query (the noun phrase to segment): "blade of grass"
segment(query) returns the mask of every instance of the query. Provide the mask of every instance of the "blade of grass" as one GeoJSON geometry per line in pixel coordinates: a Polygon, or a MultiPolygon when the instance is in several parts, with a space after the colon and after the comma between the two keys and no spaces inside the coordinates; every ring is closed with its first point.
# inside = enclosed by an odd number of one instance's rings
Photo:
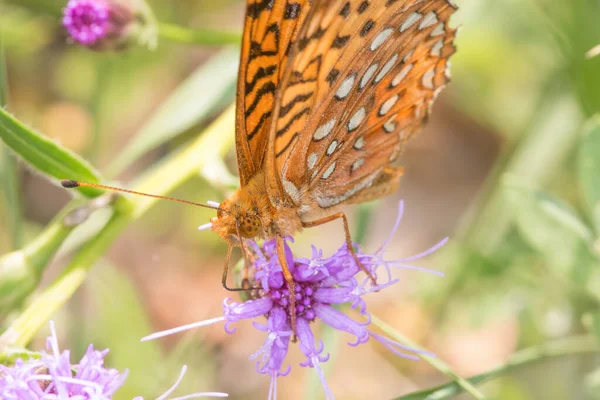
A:
{"type": "MultiPolygon", "coordinates": [[[[27,127],[4,109],[0,108],[0,139],[16,154],[33,167],[42,173],[57,180],[70,179],[98,183],[100,175],[82,158],[57,143],[27,127]]],[[[79,192],[89,197],[94,197],[103,192],[93,188],[78,188],[79,192]]]]}
{"type": "MultiPolygon", "coordinates": [[[[419,354],[419,357],[426,361],[435,368],[449,378],[459,387],[474,398],[480,400],[485,399],[485,396],[471,383],[454,372],[447,363],[437,357],[426,354],[419,354]]],[[[417,350],[425,351],[425,350],[408,339],[382,320],[373,315],[371,315],[373,323],[381,329],[388,335],[401,344],[417,350]]]]}
{"type": "MultiPolygon", "coordinates": [[[[467,379],[470,384],[479,384],[532,364],[560,357],[587,354],[592,354],[600,352],[600,346],[592,335],[582,335],[556,340],[537,346],[518,351],[511,356],[507,363],[484,373],[476,375],[467,379]]],[[[398,397],[394,400],[435,400],[446,399],[459,394],[464,391],[462,387],[455,382],[452,382],[412,393],[398,397]]]]}
{"type": "Polygon", "coordinates": [[[237,77],[237,68],[239,60],[239,50],[235,48],[227,48],[199,67],[189,78],[184,81],[153,115],[151,119],[141,128],[135,137],[117,156],[106,169],[108,176],[116,176],[124,169],[139,157],[150,150],[155,148],[196,125],[203,123],[220,108],[232,102],[235,92],[235,84],[237,77]]]}

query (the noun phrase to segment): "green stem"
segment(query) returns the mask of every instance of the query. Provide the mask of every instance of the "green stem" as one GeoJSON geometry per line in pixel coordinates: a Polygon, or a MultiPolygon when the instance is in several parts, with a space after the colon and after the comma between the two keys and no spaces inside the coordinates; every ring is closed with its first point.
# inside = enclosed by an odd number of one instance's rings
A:
{"type": "MultiPolygon", "coordinates": [[[[18,179],[18,169],[16,159],[9,149],[2,145],[0,149],[0,177],[2,181],[4,204],[3,216],[7,221],[6,225],[9,231],[11,238],[10,250],[19,249],[23,244],[23,236],[22,203],[20,192],[20,185],[18,179]]],[[[0,107],[5,107],[8,103],[8,92],[9,92],[5,49],[2,29],[0,29],[0,107]]]]}
{"type": "Polygon", "coordinates": [[[241,35],[237,32],[210,30],[195,30],[180,26],[166,23],[159,23],[158,28],[159,36],[172,41],[191,44],[199,44],[215,46],[233,44],[240,44],[241,40],[241,35]]]}
{"type": "MultiPolygon", "coordinates": [[[[143,197],[132,197],[128,199],[120,197],[114,204],[114,214],[102,230],[83,246],[59,277],[35,299],[30,304],[27,308],[0,337],[0,350],[12,346],[25,346],[42,326],[46,325],[52,316],[72,295],[83,282],[92,266],[99,260],[128,224],[148,211],[158,199],[143,197]]],[[[162,195],[166,194],[192,176],[216,155],[224,155],[234,144],[234,107],[230,107],[193,143],[179,154],[159,164],[137,182],[132,190],[162,195]]]]}
{"type": "MultiPolygon", "coordinates": [[[[456,385],[476,399],[481,400],[485,399],[485,396],[470,382],[453,371],[447,363],[437,357],[428,355],[427,353],[423,353],[418,356],[426,361],[439,371],[452,380],[456,385]]],[[[381,329],[388,335],[403,345],[416,350],[426,351],[402,335],[385,322],[373,315],[371,315],[373,323],[381,329]]]]}
{"type": "MultiPolygon", "coordinates": [[[[550,359],[559,357],[600,352],[600,347],[596,339],[590,335],[582,335],[561,339],[519,351],[513,354],[510,358],[507,363],[484,373],[468,378],[469,384],[478,384],[484,382],[528,365],[550,359]]],[[[441,385],[396,398],[395,400],[415,400],[419,399],[436,400],[448,398],[461,393],[464,389],[454,381],[446,384],[441,385]]]]}
{"type": "MultiPolygon", "coordinates": [[[[45,325],[56,310],[67,302],[84,281],[90,268],[109,247],[119,234],[129,223],[128,213],[119,210],[120,207],[115,207],[115,211],[112,217],[99,234],[87,243],[81,251],[77,253],[71,262],[57,279],[37,297],[3,334],[0,338],[0,348],[7,346],[20,346],[25,347],[41,327],[45,325]]],[[[121,198],[116,202],[126,204],[127,200],[121,198]]]]}

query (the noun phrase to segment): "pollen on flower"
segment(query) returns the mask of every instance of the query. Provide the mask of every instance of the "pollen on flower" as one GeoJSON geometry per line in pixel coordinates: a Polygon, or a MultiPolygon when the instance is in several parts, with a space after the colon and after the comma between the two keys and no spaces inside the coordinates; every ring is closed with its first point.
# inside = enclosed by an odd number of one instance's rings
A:
{"type": "Polygon", "coordinates": [[[288,244],[293,239],[287,238],[285,242],[285,256],[295,284],[295,292],[291,294],[278,259],[275,240],[268,240],[260,245],[248,239],[248,244],[254,256],[251,278],[252,287],[259,288],[251,293],[250,299],[238,303],[226,298],[223,304],[223,317],[200,322],[154,334],[144,339],[153,339],[196,327],[224,321],[227,333],[236,332],[230,325],[244,319],[266,318],[266,323],[253,322],[254,327],[267,335],[265,343],[249,358],[256,361],[256,372],[270,376],[269,400],[276,398],[277,379],[290,373],[290,366],[285,367],[285,361],[294,330],[291,325],[290,295],[294,295],[296,300],[296,330],[299,348],[306,358],[299,366],[315,369],[323,387],[327,399],[332,399],[333,395],[325,380],[321,364],[328,361],[329,357],[322,341],[315,339],[311,326],[314,321],[319,320],[340,331],[347,332],[356,338],[349,346],[356,346],[375,339],[396,355],[411,359],[418,359],[418,355],[424,352],[408,348],[393,340],[368,330],[371,320],[363,296],[368,293],[381,291],[397,283],[398,279],[392,279],[391,269],[396,267],[420,270],[440,275],[441,273],[412,265],[408,263],[430,254],[446,243],[447,238],[420,254],[399,260],[385,260],[384,251],[398,227],[403,213],[403,203],[400,202],[398,217],[390,236],[376,252],[371,254],[362,251],[361,247],[355,244],[357,258],[370,274],[377,278],[377,284],[373,284],[367,275],[363,274],[345,243],[330,257],[323,257],[322,251],[313,246],[311,258],[295,258],[288,244]],[[364,317],[357,321],[337,308],[346,303],[364,317]]]}

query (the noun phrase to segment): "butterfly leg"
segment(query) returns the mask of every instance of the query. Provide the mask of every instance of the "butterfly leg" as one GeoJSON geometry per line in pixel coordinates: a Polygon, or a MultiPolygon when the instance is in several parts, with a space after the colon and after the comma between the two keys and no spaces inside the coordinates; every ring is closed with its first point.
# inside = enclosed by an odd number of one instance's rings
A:
{"type": "Polygon", "coordinates": [[[278,258],[282,267],[282,271],[285,279],[288,284],[288,289],[290,293],[289,297],[290,305],[290,316],[292,329],[294,334],[293,341],[296,342],[296,301],[295,282],[291,273],[288,266],[285,254],[284,239],[280,236],[276,237],[277,252],[278,258]]]}
{"type": "Polygon", "coordinates": [[[353,247],[349,226],[345,213],[340,212],[330,216],[317,220],[302,223],[303,227],[308,228],[317,226],[342,218],[345,232],[345,236],[347,247],[353,258],[356,263],[359,267],[370,279],[375,286],[376,284],[376,280],[372,273],[364,267],[357,257],[353,247]]]}
{"type": "MultiPolygon", "coordinates": [[[[223,288],[229,291],[249,291],[254,290],[260,288],[254,287],[250,287],[250,282],[248,276],[248,271],[247,262],[245,262],[243,279],[242,280],[242,287],[238,288],[239,287],[229,287],[227,284],[227,279],[231,254],[232,256],[233,245],[229,245],[226,257],[222,275],[222,284],[223,288]]],[[[244,251],[244,249],[241,250],[244,251]]]]}

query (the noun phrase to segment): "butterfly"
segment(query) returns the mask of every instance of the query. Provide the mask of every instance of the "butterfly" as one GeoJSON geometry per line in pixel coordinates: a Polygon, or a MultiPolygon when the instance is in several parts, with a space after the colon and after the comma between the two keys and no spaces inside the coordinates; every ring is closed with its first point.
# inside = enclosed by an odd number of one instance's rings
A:
{"type": "MultiPolygon", "coordinates": [[[[252,256],[245,243],[246,239],[276,239],[278,256],[290,293],[294,293],[294,282],[284,253],[284,238],[302,230],[340,219],[343,223],[347,245],[357,264],[361,265],[354,253],[347,219],[340,206],[373,200],[394,192],[404,171],[395,163],[408,139],[420,130],[430,113],[433,102],[449,79],[449,57],[456,51],[453,43],[456,31],[447,24],[456,7],[450,0],[248,0],[243,34],[237,92],[236,131],[235,135],[240,187],[230,198],[215,206],[218,216],[211,218],[210,228],[229,243],[222,285],[229,290],[249,289],[227,287],[227,271],[233,247],[241,247],[244,257],[252,256]]],[[[295,329],[295,297],[290,295],[292,325],[295,329]]],[[[362,268],[374,282],[374,277],[362,268]]]]}

